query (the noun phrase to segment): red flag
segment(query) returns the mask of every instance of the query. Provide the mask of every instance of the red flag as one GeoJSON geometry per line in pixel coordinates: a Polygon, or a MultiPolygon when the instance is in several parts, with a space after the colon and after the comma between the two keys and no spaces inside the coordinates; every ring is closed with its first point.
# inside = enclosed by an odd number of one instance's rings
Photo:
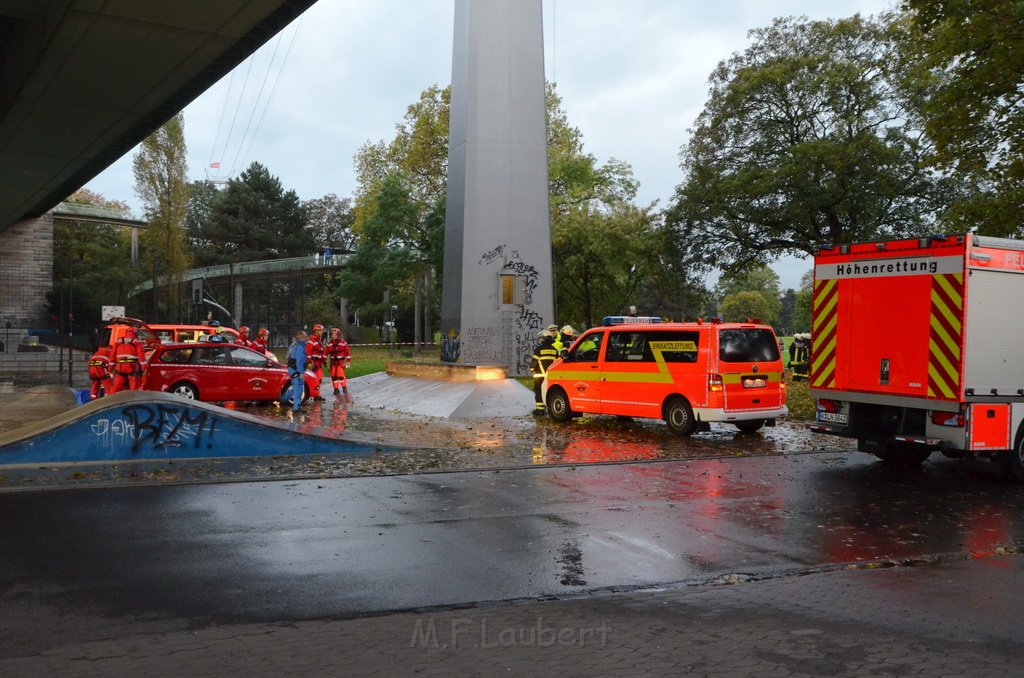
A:
{"type": "Polygon", "coordinates": [[[219,161],[210,163],[210,168],[218,169],[221,167],[221,163],[219,161]]]}

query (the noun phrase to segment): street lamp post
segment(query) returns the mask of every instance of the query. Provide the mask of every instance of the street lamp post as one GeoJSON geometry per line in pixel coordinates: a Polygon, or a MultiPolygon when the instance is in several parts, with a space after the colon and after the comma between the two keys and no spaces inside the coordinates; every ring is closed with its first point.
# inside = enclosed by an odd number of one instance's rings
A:
{"type": "Polygon", "coordinates": [[[395,313],[399,308],[395,305],[390,306],[389,335],[390,342],[389,352],[393,352],[396,338],[395,313]]]}

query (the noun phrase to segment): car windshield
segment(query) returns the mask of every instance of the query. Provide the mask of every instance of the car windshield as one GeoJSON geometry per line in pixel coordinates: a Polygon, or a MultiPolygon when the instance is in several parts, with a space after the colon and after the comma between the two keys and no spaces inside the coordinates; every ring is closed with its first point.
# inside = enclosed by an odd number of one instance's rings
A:
{"type": "Polygon", "coordinates": [[[767,329],[741,329],[721,330],[719,337],[719,356],[721,361],[734,363],[749,362],[766,362],[780,360],[780,355],[774,333],[767,329]]]}

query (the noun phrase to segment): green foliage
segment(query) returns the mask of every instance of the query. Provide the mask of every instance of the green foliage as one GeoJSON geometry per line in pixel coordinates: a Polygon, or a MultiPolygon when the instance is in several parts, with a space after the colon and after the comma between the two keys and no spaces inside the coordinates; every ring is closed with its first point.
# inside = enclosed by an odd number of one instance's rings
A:
{"type": "Polygon", "coordinates": [[[936,144],[939,166],[969,180],[970,192],[955,203],[948,220],[954,230],[978,229],[978,233],[1001,236],[1022,236],[1024,232],[1019,216],[1024,206],[1024,111],[1021,104],[1024,67],[1024,4],[1005,0],[905,0],[916,29],[921,60],[937,83],[926,105],[928,133],[936,144]]]}
{"type": "MultiPolygon", "coordinates": [[[[378,184],[363,212],[365,219],[360,233],[359,244],[346,269],[340,275],[339,293],[359,309],[364,318],[387,316],[390,305],[398,305],[404,310],[413,306],[416,286],[426,272],[439,267],[443,248],[444,222],[444,201],[431,205],[415,199],[404,175],[396,173],[387,176],[378,184]],[[389,301],[384,301],[385,291],[389,292],[389,301]]],[[[402,334],[407,334],[411,322],[402,322],[399,327],[406,326],[402,334]]]]}
{"type": "Polygon", "coordinates": [[[719,280],[715,290],[717,298],[721,300],[721,313],[726,320],[740,320],[750,317],[760,318],[767,324],[777,324],[782,305],[779,277],[771,268],[763,264],[754,264],[741,272],[727,272],[719,280]],[[741,292],[754,292],[760,297],[760,301],[748,296],[738,297],[741,292]],[[726,300],[732,298],[729,314],[725,311],[726,300]]]}
{"type": "Polygon", "coordinates": [[[789,380],[787,383],[787,406],[789,409],[789,419],[799,421],[814,421],[816,416],[816,407],[815,400],[811,397],[809,389],[809,383],[806,381],[793,381],[789,380]]]}
{"type": "MultiPolygon", "coordinates": [[[[63,309],[65,320],[69,309],[74,317],[76,334],[101,325],[101,306],[106,305],[127,305],[129,290],[142,280],[140,273],[129,264],[131,257],[130,232],[128,228],[106,224],[78,223],[56,218],[54,222],[54,286],[47,294],[48,309],[57,318],[63,309]]],[[[111,201],[84,188],[67,198],[66,202],[128,211],[127,205],[119,201],[111,201]]]]}
{"type": "Polygon", "coordinates": [[[724,297],[720,306],[721,316],[725,322],[742,322],[748,319],[758,318],[767,323],[771,310],[769,301],[764,293],[756,291],[742,290],[724,297]]]}
{"type": "MultiPolygon", "coordinates": [[[[133,172],[136,192],[143,203],[148,224],[140,239],[140,253],[144,271],[154,279],[178,280],[191,263],[185,239],[185,224],[188,207],[188,193],[186,151],[183,113],[178,113],[143,141],[133,159],[133,172]]],[[[151,311],[150,320],[184,320],[184,312],[175,285],[164,285],[157,288],[157,308],[151,311]]]]}
{"type": "Polygon", "coordinates": [[[636,301],[635,294],[656,256],[653,246],[657,241],[653,234],[652,218],[648,212],[626,204],[619,204],[596,210],[587,205],[574,207],[559,215],[552,225],[552,248],[556,269],[556,300],[559,320],[592,327],[603,315],[623,313],[628,305],[636,301]]]}
{"type": "Polygon", "coordinates": [[[285,191],[279,179],[271,174],[267,168],[258,162],[254,162],[236,179],[232,179],[213,201],[208,222],[197,229],[194,239],[207,245],[195,253],[196,265],[201,266],[224,263],[261,260],[312,255],[316,249],[312,234],[306,227],[306,214],[294,190],[285,191]]]}
{"type": "Polygon", "coordinates": [[[813,269],[802,275],[800,288],[796,293],[796,297],[794,309],[794,324],[793,331],[800,333],[811,332],[813,284],[813,269]]]}
{"type": "Polygon", "coordinates": [[[942,208],[943,191],[949,191],[927,167],[931,149],[922,137],[919,111],[921,82],[907,77],[914,72],[902,47],[905,25],[889,14],[873,21],[859,16],[833,21],[777,19],[772,26],[752,31],[753,45],[719,65],[710,77],[710,97],[681,153],[685,179],[678,189],[667,219],[688,246],[688,262],[705,269],[712,260],[725,269],[742,269],[751,261],[770,261],[783,255],[813,253],[817,244],[868,240],[927,232],[942,208]]]}
{"type": "Polygon", "coordinates": [[[206,229],[211,219],[214,203],[221,194],[213,183],[208,181],[193,181],[188,186],[188,199],[185,222],[186,235],[191,253],[198,253],[210,247],[212,243],[206,239],[206,229]]]}
{"type": "Polygon", "coordinates": [[[340,199],[332,193],[319,198],[305,201],[301,203],[307,214],[308,226],[312,232],[315,247],[320,250],[329,245],[336,253],[354,250],[357,242],[356,234],[353,232],[354,216],[350,198],[340,199]]]}

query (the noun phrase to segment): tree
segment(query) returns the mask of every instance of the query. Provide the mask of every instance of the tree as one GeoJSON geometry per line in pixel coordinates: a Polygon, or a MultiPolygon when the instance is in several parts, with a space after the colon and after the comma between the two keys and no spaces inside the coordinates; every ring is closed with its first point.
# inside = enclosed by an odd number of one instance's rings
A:
{"type": "Polygon", "coordinates": [[[337,252],[344,251],[352,251],[355,247],[357,239],[353,231],[354,217],[350,198],[339,199],[335,194],[331,193],[320,198],[304,201],[302,205],[307,214],[308,223],[316,248],[320,249],[329,246],[337,252]]]}
{"type": "Polygon", "coordinates": [[[779,276],[769,266],[762,264],[755,264],[745,270],[737,273],[727,273],[720,278],[716,286],[715,293],[721,304],[728,298],[736,295],[741,292],[754,292],[762,296],[765,305],[755,314],[742,317],[760,317],[766,324],[775,324],[778,320],[779,313],[781,309],[781,296],[779,276]]]}
{"type": "MultiPolygon", "coordinates": [[[[602,164],[583,150],[582,133],[570,124],[553,84],[546,90],[548,160],[553,254],[556,272],[556,309],[560,320],[590,324],[603,313],[619,313],[625,303],[645,304],[637,295],[650,292],[664,297],[694,303],[687,291],[690,278],[674,265],[672,276],[665,272],[674,260],[664,254],[674,236],[663,229],[652,207],[638,208],[634,203],[638,185],[628,164],[613,158],[602,164]]],[[[421,229],[443,224],[443,209],[446,186],[449,103],[449,89],[433,86],[422,93],[418,101],[409,107],[392,140],[364,144],[356,158],[357,183],[354,230],[363,235],[381,205],[381,187],[386,181],[399,179],[418,216],[408,223],[419,223],[421,229]]],[[[431,262],[434,276],[441,271],[443,238],[419,238],[422,258],[431,262]]],[[[344,288],[347,294],[356,292],[357,282],[349,277],[344,288]]],[[[396,236],[398,241],[409,242],[406,237],[396,236]]],[[[394,228],[404,222],[392,221],[394,228]]]]}
{"type": "Polygon", "coordinates": [[[783,293],[780,300],[781,304],[777,322],[777,328],[784,334],[790,334],[794,331],[797,297],[796,291],[791,288],[787,288],[783,293]]]}
{"type": "Polygon", "coordinates": [[[408,184],[399,172],[387,176],[380,182],[366,211],[367,218],[360,234],[359,243],[346,268],[340,275],[340,295],[358,305],[363,316],[384,317],[390,305],[399,305],[403,310],[412,307],[421,281],[426,273],[440,265],[431,256],[439,257],[442,249],[444,226],[444,202],[429,208],[414,198],[408,184]],[[386,290],[390,293],[389,301],[384,300],[386,290]]]}
{"type": "Polygon", "coordinates": [[[796,293],[796,300],[794,314],[794,332],[811,332],[814,271],[811,269],[801,277],[801,284],[800,288],[796,293]]]}
{"type": "Polygon", "coordinates": [[[906,23],[889,14],[874,20],[859,16],[833,21],[778,19],[770,27],[751,31],[753,43],[746,51],[720,63],[710,77],[710,97],[681,153],[684,181],[677,189],[667,220],[689,246],[689,262],[696,266],[742,269],[751,261],[771,261],[783,255],[813,253],[817,245],[894,237],[928,231],[943,207],[942,192],[951,190],[926,167],[932,150],[921,132],[920,103],[922,82],[908,75],[916,74],[904,49],[906,23]]]}
{"type": "Polygon", "coordinates": [[[938,165],[967,179],[972,191],[954,204],[948,220],[958,231],[976,227],[980,233],[1001,236],[1024,235],[1019,215],[1024,207],[1024,28],[1024,4],[1002,0],[906,0],[905,4],[917,29],[922,62],[934,76],[937,84],[926,105],[928,134],[936,143],[938,165]]]}
{"type": "Polygon", "coordinates": [[[624,313],[629,305],[637,305],[636,291],[658,257],[652,246],[657,241],[653,234],[652,218],[649,212],[627,204],[620,204],[602,210],[585,205],[573,208],[559,215],[552,229],[552,250],[556,268],[555,288],[558,317],[591,327],[603,315],[624,313]]]}
{"type": "Polygon", "coordinates": [[[149,225],[140,240],[142,257],[145,267],[154,280],[154,299],[153,318],[185,320],[177,283],[190,264],[184,232],[188,200],[187,169],[183,113],[178,113],[143,141],[133,159],[133,171],[136,193],[142,201],[149,225]],[[157,286],[157,281],[162,278],[165,284],[157,286]]]}
{"type": "Polygon", "coordinates": [[[285,191],[279,179],[271,175],[268,168],[254,161],[237,179],[231,179],[213,202],[208,223],[195,237],[208,244],[203,251],[197,253],[197,265],[206,265],[312,255],[316,247],[310,230],[306,228],[306,214],[294,190],[285,191]]]}
{"type": "Polygon", "coordinates": [[[756,291],[742,290],[727,296],[721,301],[720,310],[723,320],[727,322],[743,322],[749,319],[759,319],[764,322],[769,322],[765,319],[770,314],[769,301],[766,294],[756,291]]]}
{"type": "Polygon", "coordinates": [[[205,238],[206,230],[211,219],[214,203],[221,193],[212,182],[203,180],[190,182],[189,186],[185,225],[187,240],[194,259],[199,260],[202,256],[202,252],[211,246],[211,242],[205,238]]]}
{"type": "MultiPolygon", "coordinates": [[[[106,305],[127,305],[128,293],[143,278],[131,264],[131,245],[129,228],[110,224],[80,223],[57,218],[54,223],[54,286],[47,295],[48,307],[52,315],[65,320],[70,313],[74,318],[75,327],[83,332],[101,325],[101,306],[106,305]]],[[[127,214],[129,210],[125,202],[107,199],[86,189],[79,189],[64,202],[113,209],[127,214]]]]}

